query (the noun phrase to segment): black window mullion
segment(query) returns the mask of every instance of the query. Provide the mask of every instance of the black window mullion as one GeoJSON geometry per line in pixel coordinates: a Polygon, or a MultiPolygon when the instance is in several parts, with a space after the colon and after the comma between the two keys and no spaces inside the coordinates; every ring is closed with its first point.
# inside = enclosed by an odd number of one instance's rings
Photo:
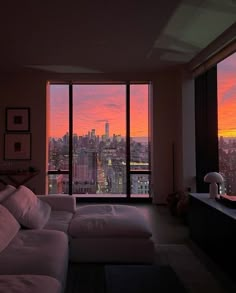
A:
{"type": "Polygon", "coordinates": [[[216,65],[209,70],[196,78],[195,81],[195,121],[196,143],[196,182],[197,192],[208,192],[209,188],[207,184],[204,181],[204,176],[209,172],[215,171],[218,172],[218,139],[217,116],[217,70],[216,65]]]}
{"type": "Polygon", "coordinates": [[[130,177],[130,83],[127,83],[126,86],[126,186],[127,198],[130,198],[131,193],[130,182],[131,182],[130,177]]]}
{"type": "Polygon", "coordinates": [[[73,191],[72,189],[73,173],[72,174],[73,167],[72,169],[73,163],[73,86],[71,82],[69,85],[69,195],[72,195],[73,191]]]}

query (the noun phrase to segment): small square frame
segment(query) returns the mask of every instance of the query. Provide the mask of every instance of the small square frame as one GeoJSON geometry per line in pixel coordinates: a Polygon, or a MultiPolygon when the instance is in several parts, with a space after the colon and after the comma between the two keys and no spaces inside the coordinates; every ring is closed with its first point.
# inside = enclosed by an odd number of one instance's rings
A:
{"type": "Polygon", "coordinates": [[[6,131],[9,132],[14,132],[18,131],[21,132],[25,132],[30,131],[30,108],[26,107],[24,108],[6,108],[6,131]]]}
{"type": "Polygon", "coordinates": [[[31,158],[31,133],[5,133],[4,140],[4,159],[7,160],[30,160],[31,158]]]}

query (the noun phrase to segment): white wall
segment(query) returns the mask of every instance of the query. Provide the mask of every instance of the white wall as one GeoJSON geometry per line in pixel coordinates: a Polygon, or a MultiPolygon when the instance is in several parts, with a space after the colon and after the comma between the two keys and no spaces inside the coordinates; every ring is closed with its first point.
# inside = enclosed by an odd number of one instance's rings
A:
{"type": "Polygon", "coordinates": [[[194,80],[185,72],[183,72],[182,79],[182,122],[183,138],[182,142],[183,158],[182,157],[183,163],[183,187],[186,191],[188,189],[192,191],[192,192],[196,192],[196,167],[195,144],[195,112],[194,89],[194,80]]]}
{"type": "Polygon", "coordinates": [[[182,169],[182,120],[182,90],[181,75],[179,71],[171,71],[157,74],[153,83],[153,128],[152,133],[153,141],[152,160],[153,180],[152,185],[153,195],[155,203],[164,203],[167,195],[177,190],[182,189],[182,176],[183,178],[182,169]]]}
{"type": "Polygon", "coordinates": [[[45,170],[46,166],[45,155],[46,144],[45,131],[46,127],[45,110],[45,102],[46,104],[45,95],[45,80],[31,74],[24,75],[18,74],[13,74],[9,75],[0,76],[0,135],[1,139],[0,150],[0,169],[5,167],[15,169],[27,168],[30,166],[34,166],[40,170],[40,174],[31,180],[29,186],[38,193],[43,193],[44,191],[45,170]],[[31,120],[30,127],[30,131],[32,134],[32,161],[17,161],[3,162],[3,155],[4,147],[3,145],[5,129],[5,107],[30,107],[31,120]]]}
{"type": "MultiPolygon", "coordinates": [[[[155,203],[163,203],[168,193],[184,188],[190,184],[184,181],[188,179],[187,173],[189,169],[184,167],[188,160],[183,154],[187,148],[183,146],[183,139],[186,144],[189,138],[193,144],[191,135],[187,135],[191,130],[182,129],[183,123],[188,123],[186,115],[183,120],[182,113],[186,113],[187,109],[182,106],[182,101],[186,102],[186,98],[183,99],[183,81],[181,71],[166,71],[155,74],[148,74],[144,75],[134,74],[108,75],[63,75],[39,72],[33,72],[9,74],[0,77],[0,137],[4,137],[5,127],[5,107],[30,107],[31,111],[32,154],[32,162],[13,162],[14,166],[18,168],[33,166],[40,170],[40,174],[29,182],[28,186],[34,190],[37,194],[41,194],[45,192],[46,182],[46,158],[47,154],[46,131],[46,102],[47,81],[121,81],[129,80],[136,81],[151,81],[153,86],[153,99],[151,105],[151,117],[152,123],[151,132],[153,136],[152,153],[152,194],[155,203]],[[175,186],[173,186],[172,151],[173,143],[175,150],[175,186]]],[[[0,146],[0,166],[4,166],[3,155],[3,138],[0,146]]],[[[192,156],[189,160],[195,160],[192,156]]],[[[189,100],[193,100],[192,96],[189,100]]]]}

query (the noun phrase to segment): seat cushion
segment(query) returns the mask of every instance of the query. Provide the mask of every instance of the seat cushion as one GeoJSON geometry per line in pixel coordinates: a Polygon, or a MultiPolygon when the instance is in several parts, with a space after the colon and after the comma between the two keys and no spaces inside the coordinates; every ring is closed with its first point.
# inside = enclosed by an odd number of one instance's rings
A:
{"type": "Polygon", "coordinates": [[[36,229],[40,229],[45,225],[48,220],[50,216],[51,208],[49,204],[40,200],[31,190],[24,186],[20,186],[9,196],[7,198],[2,204],[10,211],[21,225],[27,228],[36,229]]]}
{"type": "Polygon", "coordinates": [[[0,292],[5,293],[19,293],[17,292],[24,293],[38,293],[47,292],[54,293],[58,293],[62,292],[61,285],[58,280],[55,279],[47,276],[29,275],[0,275],[0,292]]]}
{"type": "Polygon", "coordinates": [[[55,230],[62,231],[66,233],[67,233],[69,225],[70,222],[73,216],[73,213],[65,211],[53,211],[52,209],[50,217],[48,221],[44,227],[44,229],[55,230]]]}
{"type": "Polygon", "coordinates": [[[88,205],[81,207],[79,207],[73,217],[69,227],[69,235],[75,238],[106,238],[110,237],[112,238],[116,237],[133,238],[147,238],[151,237],[152,233],[146,219],[143,215],[138,208],[132,206],[120,205],[108,205],[103,204],[99,205],[88,205]]]}
{"type": "Polygon", "coordinates": [[[66,234],[60,231],[44,230],[20,230],[15,237],[9,244],[0,254],[0,275],[3,274],[15,275],[20,274],[45,275],[53,277],[60,281],[64,279],[66,275],[68,260],[68,238],[66,234]]]}

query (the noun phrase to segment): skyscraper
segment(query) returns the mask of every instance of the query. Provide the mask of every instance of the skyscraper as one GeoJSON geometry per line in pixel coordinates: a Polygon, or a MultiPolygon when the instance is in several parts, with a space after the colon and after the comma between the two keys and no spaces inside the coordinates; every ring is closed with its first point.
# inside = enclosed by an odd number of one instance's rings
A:
{"type": "Polygon", "coordinates": [[[109,124],[107,121],[105,124],[105,134],[107,140],[109,137],[109,124]]]}
{"type": "Polygon", "coordinates": [[[94,138],[95,138],[96,134],[96,133],[95,129],[92,129],[91,132],[91,137],[94,138]]]}

